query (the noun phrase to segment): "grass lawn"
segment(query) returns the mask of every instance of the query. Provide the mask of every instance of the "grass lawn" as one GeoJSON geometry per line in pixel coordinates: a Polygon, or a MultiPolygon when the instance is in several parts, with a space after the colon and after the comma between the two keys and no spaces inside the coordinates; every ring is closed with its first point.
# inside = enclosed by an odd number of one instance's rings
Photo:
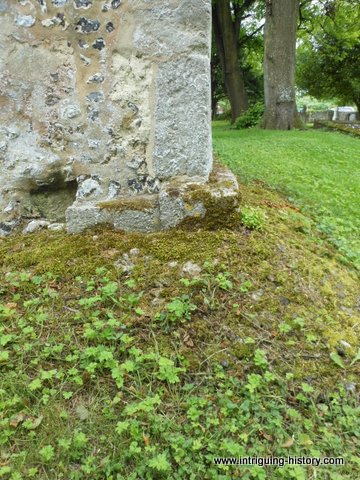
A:
{"type": "MultiPolygon", "coordinates": [[[[150,235],[133,235],[97,230],[78,235],[44,231],[37,234],[0,239],[0,478],[6,480],[34,479],[39,480],[225,480],[229,478],[248,480],[352,480],[360,478],[360,416],[359,395],[360,351],[358,273],[337,260],[338,251],[321,237],[307,217],[277,193],[258,184],[242,187],[243,202],[250,207],[233,217],[231,228],[208,230],[194,226],[150,235]],[[286,456],[344,457],[344,466],[316,466],[289,465],[281,467],[215,465],[213,457],[286,456]],[[183,268],[190,260],[202,268],[198,278],[192,278],[183,268]]],[[[219,137],[229,135],[232,148],[242,147],[237,133],[218,130],[219,137]]],[[[299,133],[299,138],[313,137],[323,138],[322,134],[299,133]]],[[[261,148],[261,134],[254,134],[261,148]]],[[[218,138],[217,149],[225,142],[218,138]]]]}
{"type": "Polygon", "coordinates": [[[258,179],[286,194],[290,199],[315,216],[318,226],[337,247],[360,268],[360,139],[337,133],[314,130],[283,132],[254,129],[244,130],[231,130],[226,122],[215,122],[213,130],[215,150],[223,162],[229,165],[234,172],[245,182],[258,179]]]}

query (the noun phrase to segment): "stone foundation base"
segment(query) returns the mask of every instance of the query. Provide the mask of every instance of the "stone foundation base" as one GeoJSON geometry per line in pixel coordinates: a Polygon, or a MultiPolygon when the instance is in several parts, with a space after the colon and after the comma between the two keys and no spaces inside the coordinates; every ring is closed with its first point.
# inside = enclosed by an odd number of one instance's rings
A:
{"type": "Polygon", "coordinates": [[[163,183],[158,194],[121,197],[107,201],[97,202],[86,202],[82,200],[78,200],[66,210],[66,225],[69,233],[79,233],[88,228],[102,224],[110,226],[116,230],[131,232],[152,232],[171,228],[191,219],[210,219],[214,223],[218,219],[220,223],[239,207],[239,197],[238,184],[235,176],[226,167],[216,166],[208,182],[204,183],[203,179],[197,179],[185,177],[177,177],[168,182],[163,183]]]}

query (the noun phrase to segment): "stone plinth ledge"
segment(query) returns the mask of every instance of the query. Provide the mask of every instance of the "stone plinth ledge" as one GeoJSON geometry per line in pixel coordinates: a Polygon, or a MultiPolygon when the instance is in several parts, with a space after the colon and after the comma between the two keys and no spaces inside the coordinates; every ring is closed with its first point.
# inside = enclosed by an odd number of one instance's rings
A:
{"type": "Polygon", "coordinates": [[[210,217],[218,216],[219,218],[228,216],[239,208],[239,190],[238,183],[234,174],[224,166],[216,166],[213,171],[208,182],[181,177],[177,177],[162,185],[158,194],[120,197],[107,201],[101,201],[96,203],[77,200],[66,212],[66,221],[68,233],[79,233],[90,227],[103,224],[120,231],[148,233],[175,227],[190,219],[205,220],[210,217]]]}

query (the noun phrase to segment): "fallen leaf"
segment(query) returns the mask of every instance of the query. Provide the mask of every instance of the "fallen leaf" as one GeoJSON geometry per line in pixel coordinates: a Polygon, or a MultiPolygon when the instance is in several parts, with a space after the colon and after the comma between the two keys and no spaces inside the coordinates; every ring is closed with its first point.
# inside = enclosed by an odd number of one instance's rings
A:
{"type": "Polygon", "coordinates": [[[191,338],[187,333],[184,337],[183,341],[185,345],[186,345],[190,347],[194,347],[194,343],[191,338]]]}
{"type": "Polygon", "coordinates": [[[80,405],[76,407],[76,414],[78,418],[82,421],[83,421],[87,419],[89,415],[89,411],[88,410],[84,405],[80,405]]]}
{"type": "Polygon", "coordinates": [[[265,432],[261,431],[260,434],[262,437],[269,441],[273,441],[273,437],[265,432]]]}
{"type": "Polygon", "coordinates": [[[330,352],[330,357],[333,362],[337,365],[343,369],[345,369],[345,368],[344,364],[341,358],[338,353],[334,352],[332,352],[331,354],[330,352]]]}
{"type": "Polygon", "coordinates": [[[9,424],[10,426],[15,428],[27,418],[26,414],[25,414],[22,412],[21,412],[16,415],[10,418],[9,424]]]}
{"type": "Polygon", "coordinates": [[[43,417],[41,414],[39,417],[33,419],[31,425],[26,426],[27,430],[33,430],[35,429],[42,423],[43,417]]]}
{"type": "Polygon", "coordinates": [[[16,309],[17,307],[17,303],[6,303],[5,306],[10,309],[16,309]]]}
{"type": "Polygon", "coordinates": [[[119,251],[116,249],[109,249],[102,252],[102,256],[105,258],[109,258],[110,259],[114,257],[119,254],[119,251]]]}
{"type": "Polygon", "coordinates": [[[145,446],[149,446],[150,444],[150,437],[146,435],[143,432],[143,438],[145,446]]]}
{"type": "Polygon", "coordinates": [[[293,446],[294,444],[294,437],[292,436],[281,445],[282,448],[289,448],[293,446]]]}

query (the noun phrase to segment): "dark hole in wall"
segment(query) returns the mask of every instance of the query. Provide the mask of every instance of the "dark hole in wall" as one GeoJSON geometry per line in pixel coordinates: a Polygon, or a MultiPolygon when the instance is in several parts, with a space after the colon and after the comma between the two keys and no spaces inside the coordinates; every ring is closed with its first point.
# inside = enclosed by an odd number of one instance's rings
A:
{"type": "Polygon", "coordinates": [[[43,185],[35,188],[30,191],[31,203],[34,211],[36,211],[41,217],[46,219],[51,222],[65,223],[65,213],[67,208],[72,205],[75,200],[78,184],[76,180],[67,182],[63,181],[57,181],[47,185],[43,185]]]}

